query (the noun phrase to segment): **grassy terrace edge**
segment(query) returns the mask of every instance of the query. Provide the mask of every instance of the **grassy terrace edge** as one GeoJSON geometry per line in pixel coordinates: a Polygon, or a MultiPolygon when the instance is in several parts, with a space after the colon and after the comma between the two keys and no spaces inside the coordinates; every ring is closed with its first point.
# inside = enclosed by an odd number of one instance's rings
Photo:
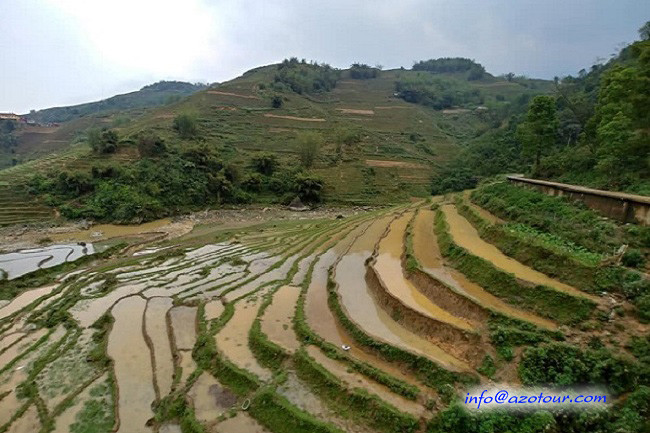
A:
{"type": "Polygon", "coordinates": [[[500,270],[487,261],[472,254],[455,244],[449,232],[448,224],[442,211],[438,208],[435,215],[434,230],[437,236],[442,255],[457,269],[464,274],[472,281],[478,284],[492,294],[515,306],[523,308],[562,324],[577,324],[589,318],[597,305],[588,299],[580,299],[557,291],[542,285],[526,285],[510,274],[500,270]]]}

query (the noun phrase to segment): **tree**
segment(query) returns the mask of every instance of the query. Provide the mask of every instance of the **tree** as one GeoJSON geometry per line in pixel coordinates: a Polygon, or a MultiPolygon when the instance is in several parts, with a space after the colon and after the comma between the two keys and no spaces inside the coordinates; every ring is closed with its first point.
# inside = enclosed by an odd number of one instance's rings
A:
{"type": "Polygon", "coordinates": [[[272,107],[277,109],[282,107],[283,103],[283,99],[282,97],[278,95],[274,95],[272,99],[272,107]]]}
{"type": "Polygon", "coordinates": [[[534,156],[535,168],[539,167],[541,156],[554,146],[556,139],[558,124],[555,103],[555,98],[551,96],[540,95],[535,97],[532,101],[527,112],[526,121],[520,125],[517,130],[517,137],[522,142],[524,155],[534,156]]]}
{"type": "Polygon", "coordinates": [[[138,138],[138,150],[141,156],[146,157],[154,156],[158,156],[164,154],[167,149],[166,145],[164,141],[161,137],[156,134],[152,132],[148,132],[141,134],[138,138]]]}
{"type": "Polygon", "coordinates": [[[277,159],[275,155],[268,153],[262,153],[252,158],[251,164],[254,169],[259,173],[268,176],[272,175],[278,165],[277,159]]]}
{"type": "Polygon", "coordinates": [[[320,202],[322,198],[323,180],[316,176],[309,174],[299,174],[296,178],[295,182],[297,194],[303,202],[312,203],[320,202]]]}
{"type": "Polygon", "coordinates": [[[101,130],[95,128],[88,131],[87,136],[87,140],[94,152],[102,154],[116,152],[119,138],[116,132],[105,128],[101,130]]]}
{"type": "Polygon", "coordinates": [[[191,139],[195,137],[198,133],[197,123],[195,117],[192,115],[186,113],[184,114],[180,114],[175,117],[173,123],[173,129],[177,131],[181,138],[186,139],[191,139]]]}
{"type": "Polygon", "coordinates": [[[303,167],[308,168],[312,167],[315,160],[318,156],[323,139],[321,135],[313,132],[305,132],[298,135],[297,140],[299,151],[300,160],[303,167]]]}
{"type": "Polygon", "coordinates": [[[650,40],[650,21],[647,21],[638,31],[641,39],[642,41],[646,41],[650,40]]]}

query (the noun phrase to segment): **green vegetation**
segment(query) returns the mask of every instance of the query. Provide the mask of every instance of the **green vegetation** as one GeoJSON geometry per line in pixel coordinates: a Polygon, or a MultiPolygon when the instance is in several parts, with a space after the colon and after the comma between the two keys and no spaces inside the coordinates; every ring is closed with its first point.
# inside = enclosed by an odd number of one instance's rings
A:
{"type": "Polygon", "coordinates": [[[217,206],[223,203],[248,203],[258,194],[274,197],[272,201],[286,202],[297,195],[307,202],[318,202],[321,198],[323,183],[315,176],[295,169],[285,170],[277,175],[239,179],[238,169],[223,162],[215,148],[205,144],[191,144],[181,150],[172,149],[161,155],[141,159],[129,166],[105,165],[93,166],[90,171],[60,172],[57,176],[53,173],[47,176],[37,175],[32,178],[30,186],[34,193],[44,195],[51,204],[59,205],[62,214],[69,218],[92,218],[102,221],[116,221],[120,222],[145,221],[176,213],[184,209],[191,209],[210,205],[217,206]]]}
{"type": "Polygon", "coordinates": [[[138,91],[115,96],[104,100],[72,106],[52,108],[30,112],[26,117],[38,123],[59,123],[98,113],[139,108],[153,107],[167,104],[206,88],[206,85],[198,83],[194,84],[176,81],[161,81],[144,87],[138,91]]]}
{"type": "Polygon", "coordinates": [[[472,60],[465,58],[439,58],[416,62],[412,68],[415,71],[427,71],[435,74],[448,73],[467,73],[467,80],[477,80],[483,78],[486,72],[484,67],[472,60]]]}
{"type": "Polygon", "coordinates": [[[442,211],[438,210],[436,214],[434,227],[442,254],[456,268],[469,278],[489,292],[516,306],[533,311],[541,316],[566,324],[574,324],[584,321],[590,316],[595,304],[589,300],[571,296],[548,287],[539,285],[534,287],[524,285],[512,275],[498,269],[488,262],[471,254],[454,243],[448,231],[448,226],[442,211]]]}
{"type": "Polygon", "coordinates": [[[101,154],[113,153],[117,150],[118,142],[118,136],[116,132],[109,129],[105,128],[101,130],[95,129],[89,130],[87,136],[88,143],[94,152],[101,154]]]}
{"type": "Polygon", "coordinates": [[[357,79],[368,79],[377,78],[380,73],[380,67],[372,67],[366,64],[355,63],[350,66],[349,72],[350,78],[357,79]]]}
{"type": "MultiPolygon", "coordinates": [[[[647,249],[650,238],[650,228],[637,226],[621,226],[603,219],[599,215],[583,206],[560,197],[551,197],[537,191],[519,187],[506,183],[494,183],[482,186],[471,194],[472,200],[497,215],[515,222],[499,226],[488,227],[474,214],[466,209],[464,213],[478,228],[482,237],[494,244],[506,254],[542,272],[558,278],[587,292],[598,293],[604,291],[621,293],[636,306],[638,317],[646,323],[650,319],[650,281],[640,273],[614,265],[601,265],[597,257],[614,253],[621,241],[647,249]]],[[[637,265],[644,259],[640,252],[636,253],[632,250],[632,261],[626,263],[637,265]]],[[[622,263],[631,259],[623,256],[622,263]]]]}
{"type": "Polygon", "coordinates": [[[480,91],[468,85],[462,81],[452,78],[446,78],[428,75],[423,73],[420,73],[414,76],[410,75],[403,78],[395,82],[395,89],[399,96],[401,98],[408,102],[420,104],[439,110],[456,106],[462,106],[477,105],[483,102],[480,91]]]}
{"type": "Polygon", "coordinates": [[[511,221],[529,226],[537,230],[554,235],[586,250],[604,254],[613,254],[620,245],[619,240],[634,246],[646,246],[646,242],[650,241],[650,229],[646,227],[621,227],[611,221],[605,220],[598,214],[579,203],[572,202],[565,198],[548,196],[536,190],[521,188],[506,182],[497,182],[484,185],[472,193],[471,200],[498,216],[511,221]]]}
{"type": "Polygon", "coordinates": [[[179,136],[183,139],[191,139],[195,138],[198,134],[197,122],[194,116],[187,113],[176,115],[173,121],[173,129],[178,132],[179,136]]]}
{"type": "Polygon", "coordinates": [[[649,380],[647,365],[644,372],[638,365],[623,358],[616,357],[606,349],[593,350],[589,349],[584,351],[574,346],[564,343],[552,343],[535,347],[529,347],[525,349],[519,367],[519,375],[523,383],[527,385],[538,385],[542,384],[560,386],[580,384],[605,385],[616,394],[632,391],[641,379],[649,380]]]}
{"type": "MultiPolygon", "coordinates": [[[[650,74],[650,41],[643,39],[624,47],[619,54],[606,63],[593,65],[589,71],[581,70],[577,76],[556,77],[553,95],[536,96],[529,105],[530,94],[522,94],[504,104],[498,102],[505,99],[505,95],[496,95],[496,103],[492,104],[488,114],[492,128],[479,136],[447,163],[436,177],[433,188],[434,194],[474,188],[478,179],[508,172],[526,173],[531,176],[607,189],[620,190],[650,195],[650,173],[646,156],[650,151],[648,107],[650,103],[648,85],[650,74]]],[[[431,65],[431,70],[445,71],[444,63],[439,63],[439,67],[431,65]]],[[[505,79],[514,84],[521,81],[508,74],[505,79]]],[[[421,62],[417,69],[427,70],[427,62],[421,62]]],[[[452,62],[452,70],[463,70],[452,62]]],[[[467,60],[462,66],[470,67],[467,60]]]]}
{"type": "Polygon", "coordinates": [[[340,430],[330,425],[318,420],[311,415],[299,409],[288,402],[285,398],[280,396],[269,389],[265,389],[255,395],[251,402],[249,412],[255,418],[264,426],[274,433],[292,433],[300,431],[307,431],[317,433],[342,433],[340,430]]]}
{"type": "Polygon", "coordinates": [[[294,358],[297,374],[317,390],[317,394],[324,397],[340,413],[345,413],[349,416],[362,421],[372,427],[383,432],[414,432],[418,425],[417,420],[413,417],[400,412],[377,397],[357,388],[349,389],[344,386],[341,380],[320,365],[303,350],[297,352],[294,358]]]}
{"type": "Polygon", "coordinates": [[[525,156],[529,155],[533,156],[535,167],[539,166],[542,154],[547,154],[554,144],[556,139],[556,131],[558,127],[558,121],[556,117],[555,99],[551,96],[540,95],[534,98],[530,104],[525,121],[518,126],[517,133],[519,139],[522,143],[522,154],[525,156]]]}
{"type": "Polygon", "coordinates": [[[277,66],[277,71],[274,78],[274,88],[279,91],[283,91],[287,89],[299,94],[326,92],[332,90],[335,86],[340,76],[340,71],[333,68],[326,64],[319,64],[315,62],[307,63],[304,58],[301,62],[297,58],[293,57],[285,60],[277,66]]]}
{"type": "Polygon", "coordinates": [[[297,136],[297,144],[299,151],[300,160],[303,167],[308,168],[312,167],[316,158],[317,158],[323,142],[322,136],[318,134],[309,132],[310,133],[302,133],[297,136]]]}

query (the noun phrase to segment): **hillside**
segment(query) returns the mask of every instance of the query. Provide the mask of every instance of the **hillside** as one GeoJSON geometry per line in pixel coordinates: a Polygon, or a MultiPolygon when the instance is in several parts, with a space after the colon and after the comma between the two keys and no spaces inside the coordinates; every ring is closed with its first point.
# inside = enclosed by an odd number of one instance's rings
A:
{"type": "Polygon", "coordinates": [[[468,80],[466,72],[431,73],[426,71],[396,70],[380,71],[375,78],[355,79],[351,70],[329,72],[334,86],[330,90],[312,91],[308,86],[320,82],[322,66],[297,63],[290,67],[304,72],[282,72],[281,65],[272,65],[254,69],[233,80],[198,92],[176,103],[148,110],[127,122],[116,122],[124,113],[118,112],[102,117],[88,116],[85,121],[109,127],[120,137],[115,153],[96,154],[85,143],[86,125],[63,124],[58,131],[75,130],[77,145],[63,139],[42,162],[38,160],[0,172],[0,179],[11,185],[25,184],[36,172],[46,177],[51,171],[59,180],[62,173],[76,181],[63,185],[40,181],[37,188],[50,203],[63,208],[66,217],[117,218],[114,211],[104,217],[97,203],[113,202],[117,194],[124,209],[122,220],[141,220],[221,202],[287,202],[297,194],[307,196],[293,187],[296,178],[316,180],[317,201],[354,204],[391,204],[430,194],[433,175],[469,142],[498,127],[510,113],[521,111],[532,96],[550,91],[552,82],[538,80],[496,78],[486,73],[479,79],[468,80]],[[178,116],[188,117],[195,127],[191,136],[184,137],[173,126],[178,116]],[[407,102],[405,94],[397,93],[398,82],[427,97],[419,103],[407,102]],[[313,141],[319,149],[308,168],[301,160],[303,148],[313,141]],[[100,186],[106,182],[96,177],[99,171],[112,173],[111,192],[100,186]],[[261,171],[253,165],[270,156],[274,173],[261,171]],[[145,142],[164,142],[164,153],[153,155],[145,142]],[[200,154],[208,153],[214,164],[211,169],[196,158],[200,154]],[[225,180],[213,179],[207,173],[213,169],[219,171],[225,180]],[[441,102],[430,102],[434,94],[447,95],[441,102]],[[188,163],[195,169],[192,179],[185,168],[188,163]],[[190,184],[199,189],[193,196],[187,193],[190,184]],[[295,79],[309,77],[307,87],[295,79]],[[197,178],[206,181],[200,187],[194,183],[197,178]],[[169,179],[171,172],[178,173],[177,178],[169,179]],[[163,174],[154,169],[166,166],[163,174]]]}
{"type": "Polygon", "coordinates": [[[71,106],[49,108],[28,113],[24,117],[39,124],[58,123],[67,122],[74,119],[92,114],[110,111],[127,110],[135,108],[144,108],[158,106],[173,102],[205,88],[203,84],[195,84],[178,81],[162,81],[142,87],[140,90],[114,96],[103,100],[71,106]]]}

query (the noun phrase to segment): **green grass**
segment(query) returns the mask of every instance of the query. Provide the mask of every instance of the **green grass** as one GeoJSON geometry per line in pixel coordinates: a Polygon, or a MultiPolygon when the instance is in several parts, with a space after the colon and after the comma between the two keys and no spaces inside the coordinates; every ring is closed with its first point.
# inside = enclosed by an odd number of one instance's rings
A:
{"type": "Polygon", "coordinates": [[[376,396],[357,388],[349,389],[333,374],[319,364],[302,349],[293,358],[298,376],[310,385],[318,395],[325,399],[336,409],[337,413],[360,421],[379,431],[387,433],[398,432],[414,432],[418,425],[417,421],[413,416],[402,413],[376,396]]]}
{"type": "Polygon", "coordinates": [[[448,230],[448,224],[440,208],[436,213],[434,227],[443,256],[456,268],[473,281],[492,294],[517,307],[526,309],[539,315],[564,324],[577,324],[589,318],[596,304],[588,299],[574,297],[541,285],[533,286],[522,285],[513,275],[500,270],[487,261],[471,254],[454,243],[448,230]]]}

